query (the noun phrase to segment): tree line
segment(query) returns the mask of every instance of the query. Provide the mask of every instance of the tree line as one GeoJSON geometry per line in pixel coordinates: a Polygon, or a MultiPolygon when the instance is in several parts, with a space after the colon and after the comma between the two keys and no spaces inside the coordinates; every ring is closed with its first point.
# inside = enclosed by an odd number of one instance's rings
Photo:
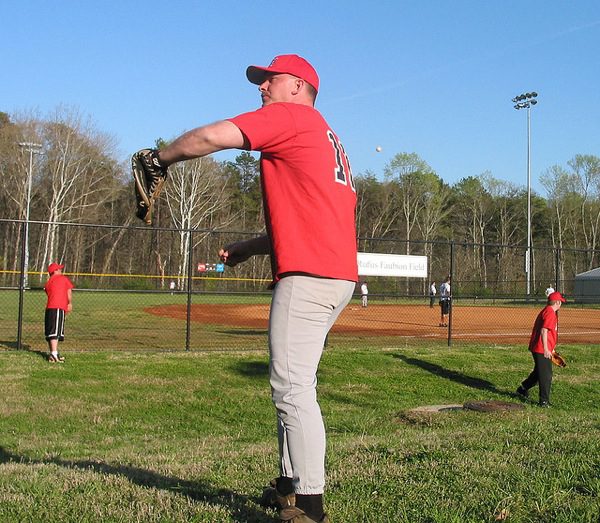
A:
{"type": "MultiPolygon", "coordinates": [[[[139,253],[131,253],[127,231],[112,231],[103,235],[83,229],[72,230],[67,241],[59,237],[61,231],[52,223],[122,225],[140,225],[134,216],[133,190],[128,161],[117,157],[115,140],[97,129],[93,122],[73,109],[61,107],[47,117],[0,115],[0,217],[5,219],[46,221],[51,224],[34,232],[31,242],[32,262],[39,268],[69,252],[71,266],[99,271],[113,269],[117,260],[122,271],[142,264],[139,253]]],[[[490,245],[525,245],[527,230],[527,189],[497,178],[489,171],[466,177],[450,185],[415,153],[399,152],[387,163],[381,177],[370,171],[354,174],[357,196],[357,237],[402,240],[403,254],[411,254],[416,241],[423,245],[422,254],[432,256],[435,241],[471,243],[470,269],[485,277],[487,253],[490,245]]],[[[248,152],[241,152],[234,160],[220,162],[208,157],[176,164],[169,169],[170,177],[157,208],[155,227],[174,229],[167,242],[150,234],[144,236],[146,252],[152,253],[150,265],[143,270],[186,274],[190,252],[208,241],[212,230],[226,230],[258,233],[264,230],[261,201],[258,159],[248,152]],[[200,231],[192,236],[188,230],[200,231]]],[[[533,246],[580,249],[589,252],[581,269],[586,271],[598,264],[597,253],[600,230],[600,157],[589,154],[577,154],[564,166],[548,166],[539,179],[547,195],[531,194],[531,217],[533,246]]],[[[18,257],[15,248],[21,243],[22,227],[16,224],[2,226],[0,261],[4,269],[16,270],[18,257]]],[[[252,271],[267,275],[270,268],[266,262],[259,261],[252,271]]]]}

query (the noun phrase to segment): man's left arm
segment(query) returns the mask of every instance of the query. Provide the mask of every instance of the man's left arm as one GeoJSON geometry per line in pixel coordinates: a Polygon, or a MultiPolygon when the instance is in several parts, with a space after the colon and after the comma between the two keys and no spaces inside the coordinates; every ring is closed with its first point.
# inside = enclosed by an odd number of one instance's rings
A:
{"type": "Polygon", "coordinates": [[[257,255],[269,255],[271,250],[268,235],[264,235],[259,237],[253,238],[232,243],[220,249],[219,256],[222,261],[229,266],[233,267],[239,263],[245,261],[252,256],[257,255]]]}

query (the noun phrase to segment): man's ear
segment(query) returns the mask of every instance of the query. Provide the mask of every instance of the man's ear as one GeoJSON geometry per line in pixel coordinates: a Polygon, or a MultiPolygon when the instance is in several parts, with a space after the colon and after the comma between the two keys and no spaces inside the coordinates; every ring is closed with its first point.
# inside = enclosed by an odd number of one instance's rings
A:
{"type": "Polygon", "coordinates": [[[304,86],[304,80],[300,78],[296,78],[298,79],[295,79],[295,88],[292,92],[293,95],[297,95],[302,89],[304,86]]]}

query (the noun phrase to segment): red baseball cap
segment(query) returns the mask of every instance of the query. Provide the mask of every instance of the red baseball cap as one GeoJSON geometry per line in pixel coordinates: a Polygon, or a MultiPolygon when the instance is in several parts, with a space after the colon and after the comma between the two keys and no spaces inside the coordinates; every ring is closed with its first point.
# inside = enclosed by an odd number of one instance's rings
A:
{"type": "Polygon", "coordinates": [[[555,292],[552,293],[548,295],[548,301],[559,301],[563,303],[566,303],[566,301],[564,297],[562,296],[560,292],[555,291],[555,292]]]}
{"type": "Polygon", "coordinates": [[[62,265],[55,263],[51,263],[48,267],[48,272],[50,275],[54,273],[56,271],[64,268],[64,265],[62,265]]]}
{"type": "Polygon", "coordinates": [[[251,65],[246,69],[246,75],[249,81],[254,84],[259,85],[263,82],[267,73],[281,74],[282,73],[289,74],[301,78],[314,87],[317,92],[319,88],[319,78],[316,71],[308,61],[297,55],[291,54],[289,55],[279,55],[275,57],[267,67],[251,65]]]}

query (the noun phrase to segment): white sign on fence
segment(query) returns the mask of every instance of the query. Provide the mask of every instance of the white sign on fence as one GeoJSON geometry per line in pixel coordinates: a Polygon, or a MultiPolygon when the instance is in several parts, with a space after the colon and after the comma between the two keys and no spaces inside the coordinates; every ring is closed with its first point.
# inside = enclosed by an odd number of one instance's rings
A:
{"type": "Polygon", "coordinates": [[[428,260],[427,256],[401,255],[366,253],[358,252],[358,273],[362,276],[383,276],[404,277],[427,278],[427,266],[428,260]]]}

